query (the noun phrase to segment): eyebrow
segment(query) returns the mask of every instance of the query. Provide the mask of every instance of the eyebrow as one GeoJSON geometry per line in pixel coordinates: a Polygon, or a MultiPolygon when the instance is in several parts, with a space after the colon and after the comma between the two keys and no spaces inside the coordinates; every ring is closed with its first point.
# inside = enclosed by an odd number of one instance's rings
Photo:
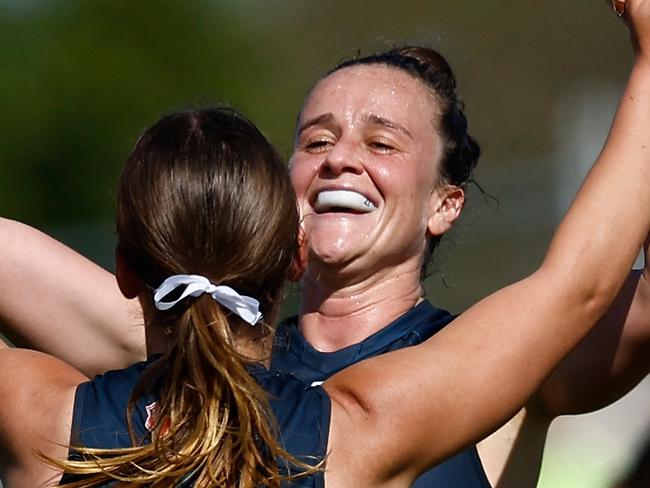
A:
{"type": "MultiPolygon", "coordinates": [[[[389,128],[400,132],[412,139],[413,138],[410,132],[402,125],[380,116],[374,114],[370,114],[365,118],[369,123],[389,128]]],[[[329,112],[314,117],[307,120],[299,126],[296,134],[299,135],[310,127],[321,124],[331,124],[334,120],[333,113],[329,112]]]]}
{"type": "Polygon", "coordinates": [[[367,121],[373,124],[380,125],[400,132],[412,139],[413,138],[410,132],[402,125],[380,116],[372,114],[367,116],[367,121]]]}
{"type": "Polygon", "coordinates": [[[297,135],[299,135],[307,129],[313,126],[320,124],[325,124],[333,122],[334,118],[333,114],[331,112],[325,113],[312,118],[306,121],[298,127],[297,135]]]}

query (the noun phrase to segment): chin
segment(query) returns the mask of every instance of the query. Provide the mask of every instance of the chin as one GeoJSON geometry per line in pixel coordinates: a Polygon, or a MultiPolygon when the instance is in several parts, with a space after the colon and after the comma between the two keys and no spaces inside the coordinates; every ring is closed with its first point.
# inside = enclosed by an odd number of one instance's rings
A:
{"type": "Polygon", "coordinates": [[[352,249],[347,246],[338,246],[331,242],[331,245],[317,246],[310,246],[308,257],[308,263],[307,268],[315,275],[319,275],[333,273],[338,273],[344,270],[355,258],[358,254],[352,249]]]}
{"type": "Polygon", "coordinates": [[[309,254],[309,264],[311,268],[312,263],[316,263],[327,266],[332,268],[345,266],[351,259],[345,249],[331,248],[321,249],[323,248],[311,248],[309,254]]]}

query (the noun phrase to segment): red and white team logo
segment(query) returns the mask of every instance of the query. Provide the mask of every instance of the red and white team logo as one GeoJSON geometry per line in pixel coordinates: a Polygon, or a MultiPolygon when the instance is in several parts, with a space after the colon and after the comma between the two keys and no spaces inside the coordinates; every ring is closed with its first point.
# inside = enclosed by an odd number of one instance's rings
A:
{"type": "Polygon", "coordinates": [[[148,431],[152,432],[156,425],[158,420],[157,411],[157,402],[154,402],[145,406],[146,414],[147,412],[147,417],[145,422],[145,426],[148,431]]]}

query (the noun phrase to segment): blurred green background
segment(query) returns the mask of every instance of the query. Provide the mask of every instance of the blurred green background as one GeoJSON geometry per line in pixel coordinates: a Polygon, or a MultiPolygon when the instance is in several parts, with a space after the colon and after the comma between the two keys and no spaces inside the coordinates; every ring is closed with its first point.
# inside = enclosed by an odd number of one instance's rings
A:
{"type": "MultiPolygon", "coordinates": [[[[0,0],[0,215],[30,223],[58,237],[105,267],[112,268],[113,187],[122,164],[140,131],[165,112],[203,104],[226,102],[248,114],[288,156],[291,149],[293,125],[304,97],[317,78],[343,58],[401,43],[424,43],[441,49],[455,67],[473,133],[483,145],[484,155],[475,176],[484,189],[499,200],[498,206],[475,191],[463,220],[442,245],[427,291],[436,304],[458,312],[494,289],[525,275],[538,265],[553,229],[602,143],[631,59],[626,30],[601,0],[525,2],[510,0],[396,1],[225,0],[219,1],[0,0]]],[[[647,419],[639,424],[626,419],[625,427],[600,421],[577,432],[556,430],[540,487],[606,487],[624,464],[647,419]],[[575,441],[597,428],[603,437],[575,441]]],[[[644,389],[632,407],[648,412],[648,389],[644,389]]],[[[297,292],[290,292],[286,314],[295,306],[297,292]]]]}

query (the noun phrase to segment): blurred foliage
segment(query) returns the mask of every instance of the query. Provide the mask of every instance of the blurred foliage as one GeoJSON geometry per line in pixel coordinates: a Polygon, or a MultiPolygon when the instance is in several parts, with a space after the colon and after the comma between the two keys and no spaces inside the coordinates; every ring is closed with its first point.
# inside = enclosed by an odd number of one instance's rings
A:
{"type": "Polygon", "coordinates": [[[258,69],[263,69],[265,58],[255,59],[251,54],[252,37],[225,11],[212,13],[210,6],[201,2],[155,2],[70,1],[66,2],[42,2],[23,12],[4,13],[0,23],[0,41],[5,47],[2,64],[1,101],[5,113],[0,128],[5,137],[2,152],[3,176],[1,186],[3,213],[35,222],[79,222],[110,217],[112,210],[111,190],[124,158],[138,133],[161,113],[194,102],[222,100],[240,101],[255,88],[256,75],[248,70],[254,59],[258,69]]]}

